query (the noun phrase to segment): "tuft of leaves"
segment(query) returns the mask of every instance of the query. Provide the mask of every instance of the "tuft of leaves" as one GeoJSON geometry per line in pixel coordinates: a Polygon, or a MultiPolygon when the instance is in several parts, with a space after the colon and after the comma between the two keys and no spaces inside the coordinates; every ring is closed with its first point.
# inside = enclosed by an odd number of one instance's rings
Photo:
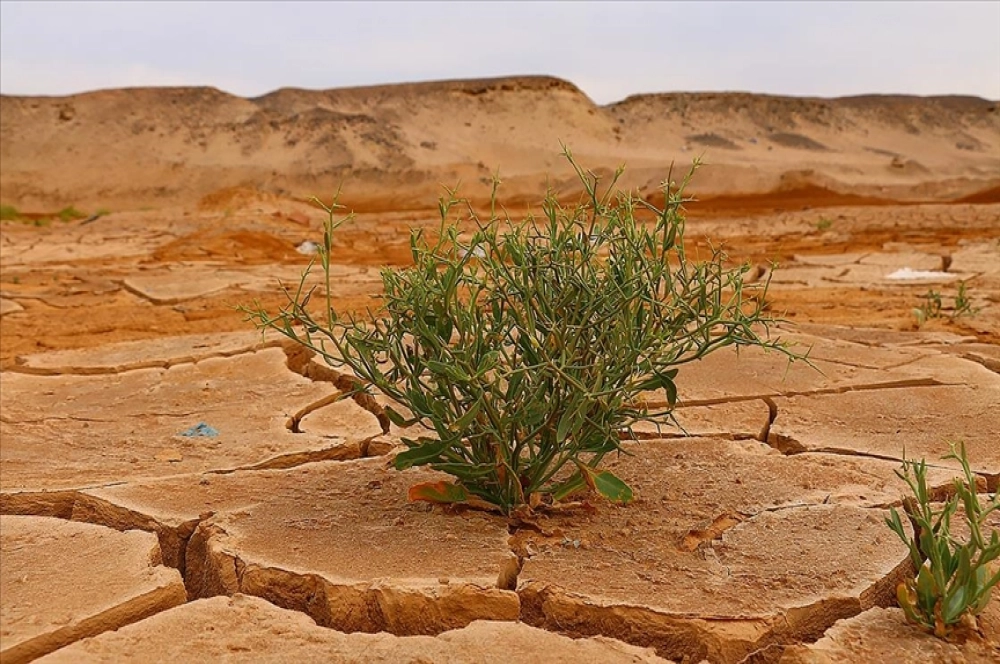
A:
{"type": "Polygon", "coordinates": [[[724,252],[713,248],[707,261],[690,260],[684,246],[683,190],[699,162],[679,186],[666,179],[663,209],[615,188],[624,169],[619,168],[606,190],[564,150],[585,191],[577,205],[565,206],[549,191],[542,205],[542,215],[514,222],[498,202],[499,180],[494,179],[489,216],[484,218],[453,192],[439,202],[441,224],[435,238],[418,229],[411,232],[412,267],[382,270],[382,307],[362,315],[341,315],[331,306],[330,271],[334,232],[352,216],[338,218],[336,199],[330,207],[313,198],[329,215],[317,256],[326,278],[322,299],[305,288],[306,273],[280,312],[273,316],[258,307],[243,310],[260,329],[272,329],[319,353],[331,367],[347,367],[369,389],[378,390],[394,404],[385,410],[395,426],[424,425],[429,435],[404,440],[407,448],[394,459],[396,469],[425,465],[451,475],[456,481],[414,486],[409,498],[441,503],[487,503],[507,514],[519,507],[551,503],[588,491],[620,504],[633,501],[633,491],[624,481],[598,466],[607,455],[620,452],[635,422],[668,420],[678,399],[678,369],[728,345],[772,348],[796,357],[782,342],[765,338],[773,319],[765,312],[767,284],[744,283],[750,265],[728,268],[724,252]],[[662,391],[666,406],[654,412],[646,406],[643,393],[662,391]]]}
{"type": "Polygon", "coordinates": [[[885,523],[907,544],[916,575],[897,586],[897,601],[909,620],[941,638],[949,637],[956,625],[965,620],[972,620],[985,609],[990,599],[992,589],[1000,580],[1000,569],[991,573],[991,564],[1000,554],[1000,532],[993,530],[989,537],[984,536],[984,526],[989,515],[1000,507],[1000,493],[987,498],[985,506],[980,503],[976,488],[976,481],[968,463],[964,443],[957,452],[953,444],[951,453],[943,458],[960,461],[964,476],[954,482],[955,493],[939,510],[933,507],[926,480],[926,461],[904,460],[902,470],[896,474],[908,484],[914,495],[904,501],[905,512],[913,526],[914,534],[909,536],[896,509],[892,508],[885,523]],[[960,543],[952,533],[952,520],[960,506],[969,532],[969,540],[960,543]]]}

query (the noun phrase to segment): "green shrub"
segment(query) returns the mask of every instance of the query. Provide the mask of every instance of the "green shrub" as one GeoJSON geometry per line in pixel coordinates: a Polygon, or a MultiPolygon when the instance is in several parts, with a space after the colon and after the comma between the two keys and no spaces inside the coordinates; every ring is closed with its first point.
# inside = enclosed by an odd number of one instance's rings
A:
{"type": "Polygon", "coordinates": [[[908,579],[897,587],[897,600],[909,620],[940,637],[947,637],[956,625],[981,613],[989,602],[992,588],[1000,581],[1000,570],[990,574],[990,563],[1000,556],[1000,534],[995,529],[987,539],[983,534],[983,528],[989,515],[1000,507],[1000,494],[995,494],[981,506],[976,489],[976,481],[967,461],[965,448],[963,443],[959,453],[952,446],[952,452],[944,458],[958,460],[962,467],[964,478],[954,480],[955,494],[938,509],[933,508],[926,480],[926,463],[904,460],[902,470],[896,474],[906,481],[915,495],[904,500],[904,509],[914,529],[914,536],[908,536],[898,512],[893,508],[886,522],[909,548],[911,562],[917,571],[915,578],[908,579]],[[968,541],[959,543],[952,533],[951,519],[957,512],[960,505],[963,509],[963,515],[970,533],[968,541]]]}
{"type": "Polygon", "coordinates": [[[88,215],[71,206],[67,206],[55,214],[60,221],[66,222],[84,218],[88,215]]]}
{"type": "Polygon", "coordinates": [[[663,210],[615,189],[622,168],[604,193],[598,192],[598,177],[579,168],[567,149],[566,154],[586,192],[579,204],[565,208],[551,192],[542,204],[544,215],[515,222],[500,213],[495,179],[489,218],[481,218],[468,204],[465,237],[451,214],[462,203],[453,192],[440,201],[441,229],[433,240],[421,230],[411,232],[412,268],[382,270],[384,291],[382,309],[359,316],[338,314],[331,306],[330,263],[335,230],[352,217],[335,218],[337,205],[322,205],[329,217],[318,256],[327,280],[318,316],[308,307],[316,290],[304,292],[305,274],[283,310],[272,316],[258,306],[242,309],[260,329],[271,328],[318,352],[332,367],[345,367],[396,404],[386,412],[396,426],[421,422],[433,435],[404,440],[408,449],[395,456],[396,469],[427,465],[457,479],[412,487],[411,500],[487,504],[507,513],[520,506],[550,503],[589,489],[614,502],[627,503],[634,497],[630,487],[599,465],[604,456],[620,451],[620,441],[638,420],[663,421],[673,416],[678,368],[727,345],[773,347],[795,358],[785,345],[759,336],[774,320],[764,313],[767,284],[743,284],[749,265],[727,269],[725,255],[715,248],[704,262],[691,261],[684,249],[683,188],[665,182],[663,210]],[[667,406],[654,413],[645,406],[643,392],[662,389],[667,406]]]}
{"type": "Polygon", "coordinates": [[[16,207],[8,205],[0,205],[0,220],[7,221],[16,220],[20,218],[20,213],[16,207]]]}

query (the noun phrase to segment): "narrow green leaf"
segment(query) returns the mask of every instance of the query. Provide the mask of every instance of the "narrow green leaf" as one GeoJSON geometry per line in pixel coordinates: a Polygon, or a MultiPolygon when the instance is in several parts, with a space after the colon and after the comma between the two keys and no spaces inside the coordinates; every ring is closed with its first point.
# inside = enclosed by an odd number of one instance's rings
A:
{"type": "Polygon", "coordinates": [[[454,329],[452,320],[445,315],[441,315],[440,317],[436,318],[435,325],[439,338],[445,341],[450,340],[454,329]]]}
{"type": "Polygon", "coordinates": [[[524,375],[522,371],[518,371],[509,376],[507,389],[504,395],[507,402],[512,401],[519,392],[524,379],[524,375]]]}
{"type": "Polygon", "coordinates": [[[584,410],[587,406],[586,399],[581,395],[576,402],[572,404],[563,414],[557,426],[556,439],[557,444],[561,444],[565,442],[570,433],[576,430],[582,422],[584,415],[584,410]]]}
{"type": "Polygon", "coordinates": [[[464,432],[475,420],[481,409],[482,403],[482,399],[480,398],[472,404],[469,408],[459,419],[449,426],[449,429],[458,433],[464,432]]]}
{"type": "Polygon", "coordinates": [[[662,382],[660,376],[655,374],[648,377],[635,387],[636,391],[652,391],[662,387],[662,382]]]}
{"type": "Polygon", "coordinates": [[[636,391],[651,391],[659,389],[663,389],[668,403],[671,407],[675,405],[677,401],[677,389],[674,380],[678,372],[677,368],[664,372],[654,371],[654,373],[637,386],[636,391]]]}
{"type": "Polygon", "coordinates": [[[883,519],[884,523],[891,529],[899,535],[900,531],[897,530],[897,526],[901,527],[901,524],[898,513],[895,507],[890,507],[890,516],[883,519]]]}
{"type": "Polygon", "coordinates": [[[632,501],[634,497],[632,489],[624,482],[609,471],[597,471],[583,463],[577,463],[578,467],[587,485],[598,494],[612,502],[626,504],[632,501]]]}
{"type": "Polygon", "coordinates": [[[397,411],[390,406],[385,406],[383,409],[392,424],[398,427],[403,428],[410,426],[419,421],[419,417],[414,417],[410,419],[405,418],[397,411]]]}
{"type": "Polygon", "coordinates": [[[939,593],[938,587],[933,577],[929,563],[920,567],[917,577],[916,589],[917,597],[917,607],[926,615],[934,615],[934,611],[939,593]]]}
{"type": "Polygon", "coordinates": [[[572,475],[569,479],[561,483],[552,489],[552,498],[557,501],[563,500],[571,495],[587,488],[587,485],[581,473],[578,471],[572,475]]]}
{"type": "Polygon", "coordinates": [[[434,360],[427,360],[427,367],[434,373],[455,381],[462,382],[468,382],[472,378],[455,365],[434,360]]]}
{"type": "Polygon", "coordinates": [[[407,390],[406,395],[412,410],[415,414],[423,416],[431,416],[431,412],[427,398],[421,390],[412,388],[407,390]]]}
{"type": "Polygon", "coordinates": [[[1000,581],[1000,569],[991,579],[987,579],[988,572],[987,567],[983,566],[976,569],[975,582],[975,590],[971,598],[971,608],[973,615],[979,615],[986,607],[989,604],[993,589],[1000,581]]]}
{"type": "Polygon", "coordinates": [[[885,522],[889,528],[891,528],[904,542],[908,542],[908,539],[900,517],[895,507],[890,507],[890,517],[885,518],[885,522]]]}
{"type": "Polygon", "coordinates": [[[433,463],[429,465],[432,469],[444,472],[460,479],[465,484],[469,480],[475,480],[487,477],[496,473],[496,466],[492,464],[475,464],[467,462],[445,462],[443,463],[433,463]]]}
{"type": "Polygon", "coordinates": [[[496,349],[485,354],[480,361],[477,370],[477,377],[482,378],[487,373],[495,368],[500,362],[501,353],[496,349]]]}
{"type": "Polygon", "coordinates": [[[955,573],[955,569],[960,561],[958,557],[953,557],[951,551],[951,546],[947,540],[940,540],[938,550],[939,550],[938,557],[940,566],[944,573],[944,578],[949,578],[955,573]]]}
{"type": "MultiPolygon", "coordinates": [[[[678,396],[676,386],[673,380],[673,376],[664,375],[662,382],[668,405],[672,407],[676,405],[678,396]]],[[[676,369],[672,373],[676,376],[676,369]]]]}
{"type": "Polygon", "coordinates": [[[952,564],[953,570],[947,574],[948,578],[954,577],[960,583],[966,583],[970,580],[976,579],[972,567],[972,553],[968,547],[963,546],[958,549],[952,559],[952,564]]]}
{"type": "Polygon", "coordinates": [[[450,441],[425,438],[421,438],[409,449],[396,455],[393,461],[394,467],[398,470],[404,470],[411,467],[425,465],[439,460],[443,452],[451,446],[450,441]]]}
{"type": "Polygon", "coordinates": [[[961,615],[968,608],[967,603],[967,588],[963,585],[959,585],[951,593],[944,598],[942,616],[946,624],[952,624],[956,622],[961,615]]]}

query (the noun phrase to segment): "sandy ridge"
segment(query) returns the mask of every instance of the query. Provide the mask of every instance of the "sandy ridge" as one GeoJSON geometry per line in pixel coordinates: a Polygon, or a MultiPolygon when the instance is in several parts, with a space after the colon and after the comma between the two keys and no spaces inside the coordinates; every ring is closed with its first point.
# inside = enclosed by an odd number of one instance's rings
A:
{"type": "Polygon", "coordinates": [[[673,162],[679,174],[700,154],[711,164],[699,174],[693,186],[702,197],[796,191],[806,188],[893,200],[951,200],[993,189],[986,198],[995,198],[1000,179],[1000,112],[998,102],[971,97],[862,96],[829,99],[784,97],[744,93],[671,93],[638,95],[599,107],[570,81],[539,76],[436,82],[311,91],[287,87],[250,100],[207,87],[115,89],[61,97],[0,96],[0,182],[2,202],[26,210],[49,210],[72,204],[89,210],[196,204],[210,194],[238,186],[270,194],[302,198],[333,191],[344,183],[344,201],[359,210],[415,209],[433,206],[444,185],[463,183],[462,193],[477,199],[486,196],[490,176],[498,167],[504,180],[507,201],[537,202],[548,184],[572,194],[573,176],[559,154],[559,140],[570,146],[586,167],[606,172],[627,162],[626,185],[653,192],[673,162]]]}

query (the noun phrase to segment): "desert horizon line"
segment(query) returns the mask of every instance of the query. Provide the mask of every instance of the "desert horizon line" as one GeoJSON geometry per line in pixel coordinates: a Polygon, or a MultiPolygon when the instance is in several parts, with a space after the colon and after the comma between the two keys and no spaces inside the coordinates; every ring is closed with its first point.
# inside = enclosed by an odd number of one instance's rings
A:
{"type": "Polygon", "coordinates": [[[1000,104],[1000,99],[992,99],[971,94],[953,93],[931,94],[927,95],[897,92],[866,92],[835,96],[803,95],[731,89],[707,90],[694,90],[686,89],[637,92],[607,103],[598,103],[578,85],[569,79],[547,74],[511,74],[501,76],[462,78],[430,79],[320,88],[292,86],[282,86],[258,95],[248,96],[235,93],[214,85],[205,84],[175,85],[137,85],[95,88],[64,94],[22,94],[2,92],[0,98],[64,99],[111,92],[163,90],[212,90],[231,97],[253,101],[286,92],[320,93],[373,91],[381,89],[404,88],[430,88],[452,85],[491,85],[523,82],[548,83],[548,87],[569,87],[586,98],[597,107],[611,107],[636,99],[677,95],[705,96],[712,95],[746,95],[764,98],[831,101],[874,98],[921,99],[957,99],[974,100],[1000,104]]]}

